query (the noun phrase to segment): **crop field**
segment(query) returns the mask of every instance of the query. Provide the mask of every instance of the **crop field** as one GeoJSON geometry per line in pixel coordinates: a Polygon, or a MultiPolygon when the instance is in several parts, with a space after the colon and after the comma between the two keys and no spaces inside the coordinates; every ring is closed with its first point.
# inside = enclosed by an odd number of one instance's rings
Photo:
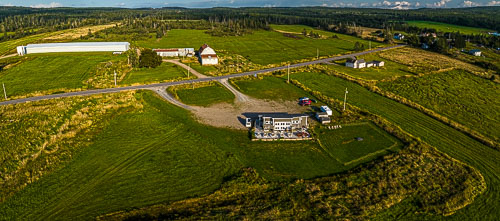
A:
{"type": "Polygon", "coordinates": [[[485,33],[491,31],[491,30],[480,28],[471,27],[449,24],[437,22],[425,21],[407,21],[407,23],[411,26],[415,26],[421,28],[432,28],[438,30],[436,31],[445,32],[459,32],[463,34],[478,34],[485,33]]]}
{"type": "Polygon", "coordinates": [[[410,68],[404,64],[385,59],[379,56],[379,53],[366,54],[368,55],[359,56],[358,59],[365,59],[366,62],[375,60],[380,61],[384,61],[385,65],[382,67],[373,67],[358,69],[347,67],[345,65],[346,60],[341,60],[335,61],[335,65],[327,65],[328,68],[340,72],[344,73],[353,77],[360,78],[366,80],[377,80],[390,79],[396,77],[407,75],[413,75],[414,73],[410,72],[410,68]]]}
{"type": "Polygon", "coordinates": [[[479,77],[463,71],[451,71],[419,77],[401,78],[391,82],[381,82],[377,85],[385,90],[393,92],[418,103],[439,113],[445,116],[469,127],[492,138],[498,142],[500,133],[500,101],[496,98],[500,93],[500,88],[497,83],[479,77]]]}
{"type": "Polygon", "coordinates": [[[87,53],[85,54],[72,53],[68,54],[54,54],[34,55],[29,57],[32,58],[6,70],[0,72],[0,82],[5,83],[7,94],[9,96],[20,96],[42,91],[50,91],[54,92],[65,91],[69,89],[79,89],[85,86],[88,79],[91,78],[93,73],[99,64],[104,62],[115,61],[126,59],[126,57],[113,55],[106,53],[87,53]]]}
{"type": "MultiPolygon", "coordinates": [[[[347,86],[349,92],[347,99],[347,103],[357,106],[370,112],[381,116],[392,122],[406,131],[419,138],[443,152],[454,158],[466,163],[479,170],[486,180],[487,186],[486,192],[478,197],[472,204],[460,210],[455,214],[447,218],[454,220],[488,219],[493,220],[500,216],[499,206],[500,190],[500,179],[498,175],[500,172],[500,165],[497,161],[500,157],[500,152],[484,145],[464,134],[412,108],[371,92],[359,85],[333,76],[329,76],[325,74],[311,73],[300,73],[293,75],[293,79],[297,80],[311,89],[319,91],[330,97],[342,100],[344,97],[344,91],[347,86]]],[[[413,213],[409,214],[406,206],[401,208],[393,210],[388,210],[379,216],[388,219],[407,219],[416,220],[424,218],[413,213]]],[[[439,217],[426,217],[429,218],[439,219],[439,217]]]]}
{"type": "MultiPolygon", "coordinates": [[[[155,68],[134,68],[131,72],[127,73],[123,80],[119,83],[126,84],[139,84],[158,83],[175,80],[187,79],[187,74],[186,70],[174,64],[170,63],[163,62],[161,65],[155,68]]],[[[195,78],[195,76],[191,75],[190,78],[195,78]]]]}
{"type": "Polygon", "coordinates": [[[355,123],[344,125],[340,129],[330,130],[323,128],[320,130],[319,135],[321,142],[326,151],[333,157],[337,159],[345,165],[353,164],[370,160],[378,156],[387,154],[388,151],[395,151],[402,147],[402,143],[373,124],[368,122],[362,123],[355,123]],[[355,138],[360,138],[363,140],[358,140],[355,138]]]}
{"type": "Polygon", "coordinates": [[[265,99],[281,101],[297,101],[301,97],[311,97],[311,95],[297,87],[292,84],[287,84],[285,79],[278,77],[270,76],[266,76],[262,78],[251,78],[235,79],[231,79],[231,84],[240,91],[245,94],[258,99],[265,99]]]}
{"type": "Polygon", "coordinates": [[[209,106],[213,104],[220,103],[233,103],[235,97],[233,93],[217,82],[210,82],[210,85],[202,85],[191,88],[191,85],[183,85],[175,87],[170,87],[169,90],[170,93],[175,93],[175,96],[182,102],[188,105],[203,106],[209,106]]]}
{"type": "MultiPolygon", "coordinates": [[[[300,39],[285,37],[282,33],[271,31],[256,31],[252,34],[243,36],[215,37],[205,33],[203,30],[193,30],[175,29],[168,32],[167,36],[159,40],[153,38],[147,41],[138,41],[136,44],[143,47],[154,48],[199,47],[205,43],[217,50],[224,50],[228,53],[235,53],[241,55],[252,62],[260,65],[277,64],[283,62],[294,61],[309,58],[315,58],[317,54],[318,47],[320,56],[326,56],[345,53],[353,50],[355,42],[358,41],[368,46],[368,41],[350,36],[338,34],[339,39],[318,39],[304,38],[300,39]]],[[[372,43],[373,48],[376,44],[372,43]]]]}
{"type": "Polygon", "coordinates": [[[454,59],[444,55],[428,51],[407,47],[390,50],[379,52],[379,56],[385,59],[402,64],[408,65],[410,72],[418,74],[425,74],[433,72],[443,71],[447,71],[453,69],[461,69],[480,74],[484,74],[486,71],[484,69],[465,62],[454,59]]]}

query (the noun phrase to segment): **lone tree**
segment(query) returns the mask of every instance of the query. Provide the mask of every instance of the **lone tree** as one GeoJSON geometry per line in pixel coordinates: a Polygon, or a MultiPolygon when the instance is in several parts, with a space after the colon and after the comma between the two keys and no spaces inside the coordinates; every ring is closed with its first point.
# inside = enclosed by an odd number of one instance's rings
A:
{"type": "Polygon", "coordinates": [[[141,51],[141,54],[139,58],[139,67],[143,67],[154,68],[158,66],[162,63],[162,58],[156,53],[150,49],[145,49],[141,51]]]}

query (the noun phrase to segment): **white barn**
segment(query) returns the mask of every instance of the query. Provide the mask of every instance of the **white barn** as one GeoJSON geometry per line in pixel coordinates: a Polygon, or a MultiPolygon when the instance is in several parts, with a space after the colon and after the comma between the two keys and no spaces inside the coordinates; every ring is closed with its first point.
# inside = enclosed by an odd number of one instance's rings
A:
{"type": "Polygon", "coordinates": [[[346,63],[345,62],[345,66],[353,68],[362,68],[366,67],[366,63],[364,59],[348,59],[346,63]]]}
{"type": "Polygon", "coordinates": [[[218,63],[218,58],[215,51],[210,47],[206,44],[202,45],[204,46],[201,46],[198,52],[199,59],[201,64],[204,65],[217,65],[218,63]]]}
{"type": "Polygon", "coordinates": [[[130,43],[126,42],[77,42],[73,43],[56,43],[34,44],[29,44],[26,46],[17,46],[17,53],[20,55],[30,54],[37,53],[46,53],[69,52],[122,52],[126,51],[130,49],[130,43]]]}

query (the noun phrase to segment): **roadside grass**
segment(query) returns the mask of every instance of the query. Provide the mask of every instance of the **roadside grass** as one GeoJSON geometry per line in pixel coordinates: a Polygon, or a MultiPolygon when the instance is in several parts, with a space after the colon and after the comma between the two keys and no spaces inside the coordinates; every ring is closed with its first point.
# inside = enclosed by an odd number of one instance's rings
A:
{"type": "Polygon", "coordinates": [[[240,91],[245,94],[258,99],[263,99],[279,101],[297,101],[301,97],[312,97],[308,93],[298,88],[292,84],[287,84],[285,79],[280,77],[268,76],[253,78],[239,78],[230,80],[231,84],[240,91]]]}
{"type": "Polygon", "coordinates": [[[188,105],[203,106],[204,107],[219,103],[233,103],[235,98],[234,94],[218,82],[212,81],[214,82],[195,84],[195,86],[189,85],[183,85],[170,87],[166,90],[171,93],[182,102],[188,105]]]}
{"type": "Polygon", "coordinates": [[[18,96],[38,92],[52,90],[53,92],[64,91],[70,89],[81,89],[86,85],[86,81],[91,78],[93,73],[99,64],[104,62],[115,61],[126,59],[126,57],[113,55],[106,53],[87,53],[83,54],[75,53],[65,53],[61,54],[28,55],[29,59],[15,66],[4,71],[0,72],[0,82],[5,83],[7,96],[18,96]]]}
{"type": "MultiPolygon", "coordinates": [[[[155,68],[134,68],[132,71],[128,73],[120,83],[128,85],[131,84],[139,84],[158,83],[175,80],[187,79],[187,71],[184,69],[174,64],[170,63],[163,62],[161,65],[155,68]]],[[[195,76],[191,74],[190,78],[195,78],[195,76]]]]}
{"type": "Polygon", "coordinates": [[[380,57],[378,52],[357,57],[360,59],[365,59],[366,62],[375,60],[380,61],[384,61],[385,65],[382,67],[371,67],[359,69],[350,68],[345,66],[346,59],[334,61],[335,65],[325,65],[330,69],[338,71],[344,73],[353,77],[360,78],[366,80],[377,80],[390,79],[396,77],[407,75],[413,75],[414,73],[410,72],[410,68],[403,63],[399,63],[380,57]]]}
{"type": "Polygon", "coordinates": [[[463,34],[483,34],[490,31],[491,32],[492,30],[485,29],[481,28],[472,27],[455,25],[451,24],[437,22],[427,21],[406,21],[407,24],[411,26],[415,26],[421,28],[432,28],[438,30],[436,31],[445,32],[459,32],[463,34]]]}
{"type": "Polygon", "coordinates": [[[394,81],[388,82],[379,82],[377,86],[384,89],[409,99],[418,103],[464,125],[479,132],[484,134],[498,142],[500,138],[500,102],[497,98],[500,93],[500,88],[497,83],[491,81],[471,74],[461,70],[445,72],[419,77],[400,78],[394,81]]]}
{"type": "MultiPolygon", "coordinates": [[[[500,179],[498,175],[500,172],[500,165],[497,161],[500,157],[500,152],[482,144],[466,135],[416,110],[405,105],[371,92],[358,84],[335,77],[317,73],[300,73],[292,75],[292,78],[297,80],[301,83],[314,90],[318,90],[326,95],[336,99],[343,100],[345,87],[350,91],[346,99],[348,103],[366,110],[374,114],[379,115],[400,127],[409,133],[419,138],[443,152],[456,159],[466,163],[479,170],[484,177],[487,184],[487,190],[476,198],[472,204],[447,217],[447,219],[454,220],[470,220],[474,219],[489,220],[494,220],[500,216],[500,211],[497,209],[500,205],[498,198],[500,198],[500,179]]],[[[411,208],[405,207],[393,211],[388,208],[387,213],[379,214],[385,218],[410,219],[414,220],[423,218],[432,219],[442,219],[442,217],[415,214],[411,208]]]]}
{"type": "Polygon", "coordinates": [[[368,122],[361,122],[342,125],[342,128],[331,130],[321,127],[318,132],[322,145],[329,154],[345,165],[358,164],[361,162],[369,161],[379,156],[387,154],[389,152],[396,151],[403,147],[403,144],[393,136],[382,130],[372,123],[368,122]],[[363,140],[357,140],[357,138],[361,138],[363,140]]]}
{"type": "MultiPolygon", "coordinates": [[[[230,53],[240,54],[251,62],[262,65],[277,64],[284,62],[295,61],[308,58],[315,58],[317,54],[318,47],[320,56],[328,56],[346,53],[353,50],[356,41],[368,46],[368,41],[347,35],[337,34],[338,39],[314,39],[308,38],[298,39],[286,37],[281,33],[272,31],[255,31],[254,33],[243,36],[216,37],[206,34],[204,30],[173,29],[168,32],[167,36],[159,40],[154,38],[146,41],[137,41],[136,44],[141,47],[156,48],[187,47],[192,47],[197,48],[206,43],[216,50],[224,50],[230,53]]],[[[379,44],[372,43],[373,48],[379,44]]]]}

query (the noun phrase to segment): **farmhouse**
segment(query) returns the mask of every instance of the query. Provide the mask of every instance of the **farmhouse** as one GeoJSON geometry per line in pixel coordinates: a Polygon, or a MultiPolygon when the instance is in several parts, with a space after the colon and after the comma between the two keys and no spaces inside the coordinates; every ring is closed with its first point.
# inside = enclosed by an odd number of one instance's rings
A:
{"type": "Polygon", "coordinates": [[[478,49],[472,49],[474,50],[469,50],[469,54],[472,55],[477,56],[481,56],[481,51],[478,49]]]}
{"type": "Polygon", "coordinates": [[[34,44],[29,44],[26,46],[18,46],[17,51],[18,55],[21,55],[37,53],[46,53],[69,52],[123,52],[129,50],[131,44],[127,42],[78,42],[76,43],[56,43],[34,44]]]}
{"type": "Polygon", "coordinates": [[[194,48],[172,48],[168,49],[153,49],[153,51],[157,53],[159,56],[166,57],[183,57],[187,56],[188,57],[192,57],[194,54],[194,48]]]}
{"type": "Polygon", "coordinates": [[[366,67],[366,63],[364,59],[359,59],[359,60],[356,58],[352,59],[348,59],[345,64],[347,67],[356,68],[362,68],[366,67]]]}
{"type": "Polygon", "coordinates": [[[346,67],[356,68],[375,67],[381,67],[385,65],[384,61],[373,61],[367,62],[363,59],[359,59],[355,58],[353,59],[348,59],[345,64],[346,67]]]}
{"type": "Polygon", "coordinates": [[[204,46],[201,46],[198,52],[199,59],[201,64],[204,65],[217,65],[218,63],[218,58],[215,51],[210,47],[206,44],[202,45],[204,46]]]}

